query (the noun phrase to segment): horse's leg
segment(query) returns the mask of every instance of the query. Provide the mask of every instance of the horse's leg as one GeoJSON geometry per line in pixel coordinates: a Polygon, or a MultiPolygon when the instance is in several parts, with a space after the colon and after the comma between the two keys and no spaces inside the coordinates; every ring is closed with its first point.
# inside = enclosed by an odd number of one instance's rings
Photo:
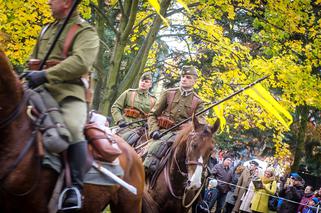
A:
{"type": "Polygon", "coordinates": [[[84,187],[84,205],[81,211],[81,212],[86,213],[99,213],[103,211],[110,202],[111,198],[115,195],[119,187],[117,186],[101,186],[90,184],[85,184],[84,187]]]}
{"type": "Polygon", "coordinates": [[[140,213],[142,209],[142,199],[144,187],[144,180],[145,178],[144,171],[141,160],[138,157],[134,151],[130,152],[132,157],[130,162],[127,161],[126,164],[123,164],[123,168],[125,172],[124,181],[136,187],[137,191],[137,195],[133,194],[123,187],[120,188],[117,193],[117,198],[112,201],[111,205],[111,209],[113,213],[140,213]]]}

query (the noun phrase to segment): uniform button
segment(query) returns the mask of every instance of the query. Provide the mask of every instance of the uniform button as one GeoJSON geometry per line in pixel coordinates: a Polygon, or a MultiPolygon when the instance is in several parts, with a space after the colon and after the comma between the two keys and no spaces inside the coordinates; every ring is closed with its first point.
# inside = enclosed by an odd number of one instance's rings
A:
{"type": "Polygon", "coordinates": [[[179,108],[178,112],[182,111],[180,110],[179,108]]]}

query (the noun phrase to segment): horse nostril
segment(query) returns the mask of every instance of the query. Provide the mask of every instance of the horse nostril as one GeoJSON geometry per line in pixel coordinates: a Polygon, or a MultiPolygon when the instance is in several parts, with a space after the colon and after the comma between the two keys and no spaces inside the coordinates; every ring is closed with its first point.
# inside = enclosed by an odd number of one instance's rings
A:
{"type": "Polygon", "coordinates": [[[188,187],[191,183],[191,181],[189,179],[187,182],[188,187]]]}

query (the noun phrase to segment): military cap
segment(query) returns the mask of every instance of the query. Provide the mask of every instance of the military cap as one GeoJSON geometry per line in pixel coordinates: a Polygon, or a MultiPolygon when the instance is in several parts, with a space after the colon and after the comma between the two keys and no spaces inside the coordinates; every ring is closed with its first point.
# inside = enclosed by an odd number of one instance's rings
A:
{"type": "Polygon", "coordinates": [[[198,77],[198,74],[196,68],[193,66],[183,66],[181,71],[181,75],[193,75],[197,77],[198,77]]]}
{"type": "Polygon", "coordinates": [[[140,79],[141,80],[152,80],[152,73],[150,72],[146,72],[144,73],[143,73],[140,79]]]}

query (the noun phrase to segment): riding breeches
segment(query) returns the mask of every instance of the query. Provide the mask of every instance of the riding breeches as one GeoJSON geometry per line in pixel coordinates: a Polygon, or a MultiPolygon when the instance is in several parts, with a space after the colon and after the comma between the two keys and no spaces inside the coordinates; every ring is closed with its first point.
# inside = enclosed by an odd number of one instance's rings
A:
{"type": "Polygon", "coordinates": [[[73,97],[69,96],[65,98],[59,103],[62,114],[65,124],[67,128],[70,132],[71,136],[70,144],[72,144],[80,142],[85,140],[85,138],[83,132],[87,117],[87,106],[85,102],[75,97],[73,97]]]}
{"type": "Polygon", "coordinates": [[[168,149],[174,141],[176,136],[175,131],[174,133],[170,133],[166,135],[159,140],[152,140],[149,145],[147,155],[144,161],[144,166],[147,171],[148,169],[148,172],[155,172],[158,167],[160,161],[164,156],[168,149]]]}

